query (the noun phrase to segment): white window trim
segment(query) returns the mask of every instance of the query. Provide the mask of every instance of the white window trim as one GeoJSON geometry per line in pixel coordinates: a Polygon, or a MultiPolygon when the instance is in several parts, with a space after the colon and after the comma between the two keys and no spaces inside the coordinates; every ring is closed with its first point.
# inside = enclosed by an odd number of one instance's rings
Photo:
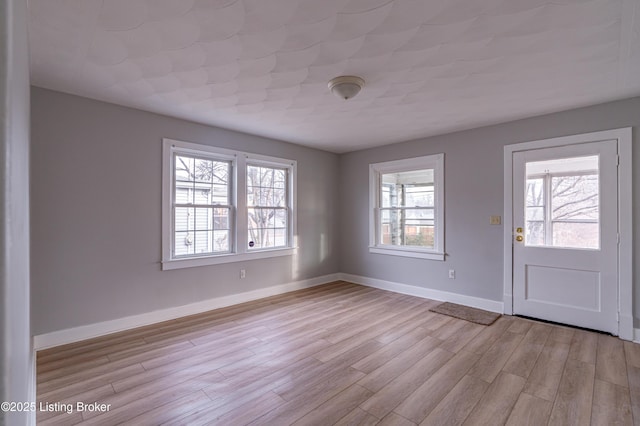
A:
{"type": "Polygon", "coordinates": [[[297,252],[297,203],[296,199],[297,189],[297,161],[254,154],[164,138],[163,140],[162,185],[162,270],[169,270],[269,258],[284,256],[291,256],[297,252]],[[173,174],[172,159],[175,152],[199,155],[208,154],[218,158],[231,160],[232,164],[231,201],[232,205],[231,230],[231,252],[218,254],[173,258],[172,254],[173,222],[172,214],[173,194],[173,174]],[[290,172],[288,193],[290,209],[289,216],[290,224],[288,238],[288,246],[269,249],[255,249],[249,250],[247,246],[248,240],[247,230],[246,171],[247,163],[267,165],[287,168],[290,172]]]}
{"type": "Polygon", "coordinates": [[[445,261],[444,236],[444,153],[434,155],[370,164],[369,169],[369,188],[370,192],[369,215],[369,253],[445,261]],[[424,249],[415,247],[382,245],[377,243],[379,230],[376,212],[380,202],[380,180],[382,174],[423,169],[434,169],[434,195],[435,203],[434,216],[436,225],[434,249],[424,249]]]}

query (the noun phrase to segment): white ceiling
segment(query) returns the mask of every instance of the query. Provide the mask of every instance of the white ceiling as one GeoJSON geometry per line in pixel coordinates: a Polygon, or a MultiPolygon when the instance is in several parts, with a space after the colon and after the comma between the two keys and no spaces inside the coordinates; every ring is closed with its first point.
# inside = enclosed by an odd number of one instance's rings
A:
{"type": "Polygon", "coordinates": [[[640,95],[640,0],[30,0],[30,41],[33,85],[337,152],[344,152],[640,95]],[[346,102],[328,92],[327,83],[332,77],[354,74],[366,79],[366,86],[358,96],[346,102]]]}

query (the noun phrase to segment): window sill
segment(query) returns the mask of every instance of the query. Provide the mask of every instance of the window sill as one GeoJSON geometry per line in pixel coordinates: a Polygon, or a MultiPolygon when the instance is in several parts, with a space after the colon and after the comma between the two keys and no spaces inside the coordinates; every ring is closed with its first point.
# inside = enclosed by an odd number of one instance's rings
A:
{"type": "Polygon", "coordinates": [[[369,252],[371,253],[388,255],[406,257],[424,259],[441,261],[445,261],[445,253],[421,251],[419,250],[414,250],[403,248],[385,248],[378,246],[369,246],[369,252]]]}
{"type": "Polygon", "coordinates": [[[275,249],[263,250],[241,253],[233,253],[218,255],[165,260],[162,261],[162,270],[170,270],[194,267],[214,265],[237,262],[293,255],[297,252],[297,248],[286,248],[282,249],[275,249]]]}

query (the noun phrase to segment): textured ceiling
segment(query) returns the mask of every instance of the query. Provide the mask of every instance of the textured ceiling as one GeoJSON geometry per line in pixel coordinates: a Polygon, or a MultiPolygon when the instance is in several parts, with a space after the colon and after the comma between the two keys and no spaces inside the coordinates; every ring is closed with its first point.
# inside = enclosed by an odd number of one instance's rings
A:
{"type": "Polygon", "coordinates": [[[82,0],[29,0],[32,84],[43,87],[241,131],[338,152],[344,152],[639,95],[640,91],[640,0],[82,0]],[[348,74],[360,75],[367,84],[358,96],[346,102],[328,92],[327,83],[333,77],[348,74]]]}

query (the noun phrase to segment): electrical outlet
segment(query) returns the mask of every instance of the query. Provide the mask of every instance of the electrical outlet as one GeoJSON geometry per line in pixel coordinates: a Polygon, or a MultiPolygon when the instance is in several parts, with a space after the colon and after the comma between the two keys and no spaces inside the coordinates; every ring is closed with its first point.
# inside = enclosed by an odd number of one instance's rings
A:
{"type": "Polygon", "coordinates": [[[450,269],[449,272],[449,276],[448,274],[449,279],[455,279],[455,271],[454,269],[450,269]]]}
{"type": "Polygon", "coordinates": [[[240,279],[242,279],[246,278],[246,271],[245,269],[241,269],[240,272],[240,279]]]}

